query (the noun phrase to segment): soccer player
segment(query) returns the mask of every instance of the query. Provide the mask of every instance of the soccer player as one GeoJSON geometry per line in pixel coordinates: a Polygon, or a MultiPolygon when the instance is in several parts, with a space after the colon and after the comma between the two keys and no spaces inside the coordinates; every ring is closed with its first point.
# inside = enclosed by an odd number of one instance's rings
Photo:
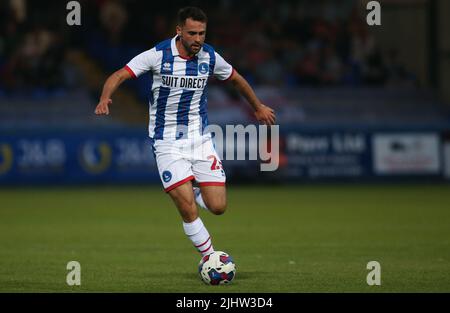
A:
{"type": "Polygon", "coordinates": [[[136,56],[123,68],[113,73],[105,82],[100,100],[95,110],[95,114],[109,114],[109,106],[112,102],[111,97],[113,93],[125,80],[137,77],[147,72],[151,73],[152,80],[150,102],[149,135],[163,186],[174,202],[182,218],[184,231],[202,256],[212,253],[214,249],[210,235],[199,216],[197,205],[217,215],[223,214],[226,208],[226,192],[225,183],[226,179],[221,162],[215,150],[211,135],[204,130],[208,124],[207,111],[207,79],[212,76],[222,81],[229,81],[242,94],[253,109],[256,120],[267,125],[274,125],[275,115],[273,110],[261,103],[246,80],[209,45],[205,43],[207,17],[201,9],[194,7],[185,7],[178,12],[178,24],[176,28],[176,36],[160,43],[151,49],[136,56]],[[193,188],[192,180],[196,181],[199,187],[193,188]]]}

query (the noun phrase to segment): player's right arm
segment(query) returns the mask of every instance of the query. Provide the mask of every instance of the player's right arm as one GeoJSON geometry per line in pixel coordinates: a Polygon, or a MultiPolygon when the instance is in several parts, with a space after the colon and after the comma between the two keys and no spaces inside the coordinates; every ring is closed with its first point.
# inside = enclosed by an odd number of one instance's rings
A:
{"type": "Polygon", "coordinates": [[[109,114],[109,106],[112,102],[111,97],[114,92],[122,83],[128,79],[133,78],[137,78],[142,74],[153,69],[158,60],[155,48],[148,50],[143,52],[135,57],[123,68],[115,72],[109,76],[104,85],[101,97],[99,102],[95,110],[95,114],[109,114]]]}
{"type": "Polygon", "coordinates": [[[104,114],[109,115],[109,106],[112,102],[111,97],[115,90],[125,81],[133,77],[132,76],[131,73],[124,68],[122,68],[109,76],[105,83],[103,87],[102,93],[98,104],[95,110],[95,114],[99,115],[104,114]]]}

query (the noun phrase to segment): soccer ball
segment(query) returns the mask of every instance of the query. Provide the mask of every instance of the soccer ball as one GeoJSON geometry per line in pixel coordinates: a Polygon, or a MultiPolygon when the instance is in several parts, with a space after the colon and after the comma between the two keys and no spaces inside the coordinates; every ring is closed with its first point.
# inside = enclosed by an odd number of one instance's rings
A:
{"type": "Polygon", "coordinates": [[[227,284],[231,282],[234,278],[236,273],[236,269],[235,264],[231,256],[226,253],[222,251],[217,251],[205,256],[200,260],[198,270],[201,278],[204,283],[211,285],[227,284]]]}

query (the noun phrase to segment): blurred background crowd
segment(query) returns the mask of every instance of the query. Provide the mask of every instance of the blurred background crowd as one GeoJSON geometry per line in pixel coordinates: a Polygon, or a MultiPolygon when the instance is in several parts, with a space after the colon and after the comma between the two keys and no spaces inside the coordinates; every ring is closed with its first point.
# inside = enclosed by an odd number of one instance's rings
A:
{"type": "MultiPolygon", "coordinates": [[[[195,1],[168,0],[159,2],[138,0],[78,0],[81,7],[81,25],[67,25],[67,1],[1,0],[0,5],[0,131],[9,134],[27,130],[43,129],[58,135],[60,130],[92,130],[96,132],[116,128],[121,132],[133,129],[144,139],[148,118],[148,100],[150,92],[150,75],[128,81],[114,93],[111,116],[98,118],[93,113],[106,78],[138,54],[175,35],[177,11],[184,6],[193,5],[202,8],[208,16],[207,41],[251,83],[262,102],[276,109],[278,122],[284,135],[282,144],[291,142],[308,127],[328,134],[331,143],[335,132],[358,131],[363,137],[374,129],[386,131],[393,128],[409,131],[439,129],[437,154],[448,137],[446,130],[450,128],[450,23],[445,15],[450,9],[450,2],[446,0],[381,0],[381,25],[369,26],[366,19],[369,12],[366,7],[368,0],[239,0],[195,1]]],[[[214,124],[248,124],[256,122],[249,107],[230,85],[212,80],[208,85],[208,105],[209,121],[214,124]]],[[[315,159],[301,159],[301,152],[294,149],[288,162],[308,167],[311,160],[321,167],[328,157],[319,156],[315,159]]],[[[371,160],[371,139],[367,136],[363,159],[366,168],[371,160]]],[[[5,147],[0,153],[0,167],[7,154],[5,147]]],[[[338,150],[334,165],[340,167],[341,158],[338,150]]],[[[92,159],[99,156],[94,144],[92,159]]],[[[421,162],[425,159],[419,154],[413,157],[421,162]]],[[[352,168],[345,173],[362,173],[352,168]]],[[[322,138],[311,137],[315,144],[322,138]]],[[[392,154],[399,145],[394,141],[392,154]]],[[[415,144],[416,149],[427,145],[415,144]]]]}
{"type": "MultiPolygon", "coordinates": [[[[367,26],[365,1],[355,0],[328,1],[251,0],[243,2],[230,0],[210,1],[184,1],[174,0],[156,3],[136,0],[81,0],[81,26],[68,26],[66,19],[68,12],[65,1],[3,0],[0,4],[0,99],[42,99],[45,115],[56,116],[53,109],[45,110],[49,98],[64,97],[77,98],[78,102],[96,102],[103,82],[107,75],[122,67],[136,55],[165,39],[174,36],[177,10],[185,5],[197,5],[205,11],[209,18],[207,40],[256,88],[260,87],[263,100],[278,106],[293,108],[281,116],[283,122],[299,121],[323,114],[336,117],[326,99],[336,99],[334,93],[326,97],[327,90],[338,88],[342,93],[339,97],[350,106],[356,101],[358,107],[356,111],[361,111],[361,97],[371,100],[388,98],[381,104],[366,104],[368,115],[390,115],[389,93],[373,94],[374,89],[401,90],[392,102],[406,96],[405,100],[426,98],[427,102],[436,102],[431,94],[412,95],[403,91],[434,88],[432,75],[433,65],[428,63],[430,52],[409,49],[430,42],[426,37],[428,30],[416,31],[413,26],[405,32],[397,15],[393,15],[390,11],[399,11],[398,4],[383,7],[383,22],[393,26],[388,30],[386,26],[367,26]],[[373,89],[357,97],[352,95],[355,89],[373,89]],[[319,87],[321,91],[311,94],[306,91],[319,87]],[[370,112],[381,108],[384,113],[370,112]],[[314,103],[301,99],[308,99],[308,94],[314,103]]],[[[142,108],[147,104],[149,92],[149,77],[126,83],[129,91],[126,100],[134,103],[135,117],[121,118],[130,121],[144,121],[142,108]]],[[[230,119],[236,119],[241,113],[247,114],[240,100],[232,90],[225,88],[225,93],[215,88],[212,82],[211,107],[224,107],[236,102],[236,114],[228,113],[230,119]]],[[[406,1],[400,7],[405,13],[404,20],[420,21],[429,17],[430,1],[406,1]]],[[[22,120],[9,110],[0,106],[8,120],[22,120]]],[[[91,103],[73,114],[83,117],[92,107],[91,103]]],[[[337,112],[344,112],[347,117],[349,109],[338,108],[337,112]]],[[[35,123],[46,119],[39,116],[35,123]]]]}
{"type": "MultiPolygon", "coordinates": [[[[309,86],[416,86],[418,81],[415,73],[402,62],[395,46],[383,50],[370,32],[366,20],[366,11],[361,9],[361,4],[352,0],[336,1],[271,1],[265,0],[240,2],[227,0],[195,3],[204,9],[209,17],[207,40],[254,85],[262,85],[296,87],[309,86]]],[[[84,80],[77,78],[66,58],[66,52],[71,49],[82,50],[108,73],[124,65],[135,55],[174,35],[176,10],[187,3],[182,1],[173,1],[168,5],[138,1],[99,0],[95,1],[80,1],[82,9],[82,26],[69,28],[66,24],[63,1],[40,1],[13,0],[2,2],[0,10],[1,21],[0,66],[1,92],[7,95],[27,91],[39,95],[73,87],[75,83],[84,80]]],[[[135,87],[141,99],[145,99],[149,89],[142,83],[142,89],[135,87]]]]}

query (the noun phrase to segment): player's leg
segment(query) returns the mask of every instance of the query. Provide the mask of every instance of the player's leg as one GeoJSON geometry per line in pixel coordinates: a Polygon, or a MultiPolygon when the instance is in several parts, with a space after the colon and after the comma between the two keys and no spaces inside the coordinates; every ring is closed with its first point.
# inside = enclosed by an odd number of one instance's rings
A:
{"type": "Polygon", "coordinates": [[[226,189],[225,185],[211,185],[207,183],[200,183],[200,195],[197,195],[197,202],[200,204],[202,201],[204,204],[204,208],[208,210],[212,213],[216,215],[220,215],[224,213],[227,207],[226,189]]]}
{"type": "Polygon", "coordinates": [[[194,198],[191,180],[194,179],[190,161],[186,160],[176,142],[170,142],[158,141],[154,146],[154,151],[159,172],[165,190],[170,196],[174,202],[183,220],[183,228],[185,233],[199,252],[203,255],[209,254],[214,251],[210,236],[200,217],[198,217],[198,210],[194,198]]]}
{"type": "Polygon", "coordinates": [[[168,193],[172,199],[178,210],[182,218],[185,223],[190,223],[198,218],[198,210],[195,202],[194,195],[192,191],[192,185],[191,181],[187,181],[187,182],[169,191],[168,193]]]}
{"type": "Polygon", "coordinates": [[[187,181],[187,182],[169,191],[168,193],[174,202],[183,220],[183,228],[185,233],[202,256],[212,253],[214,250],[212,243],[211,237],[198,214],[198,210],[195,201],[191,181],[187,181]]]}
{"type": "Polygon", "coordinates": [[[199,206],[217,215],[221,215],[225,212],[227,204],[226,197],[226,190],[225,185],[226,177],[221,162],[210,137],[207,134],[202,141],[200,147],[201,153],[195,155],[200,155],[193,164],[192,170],[196,180],[198,183],[200,188],[194,188],[195,199],[199,206]]]}

